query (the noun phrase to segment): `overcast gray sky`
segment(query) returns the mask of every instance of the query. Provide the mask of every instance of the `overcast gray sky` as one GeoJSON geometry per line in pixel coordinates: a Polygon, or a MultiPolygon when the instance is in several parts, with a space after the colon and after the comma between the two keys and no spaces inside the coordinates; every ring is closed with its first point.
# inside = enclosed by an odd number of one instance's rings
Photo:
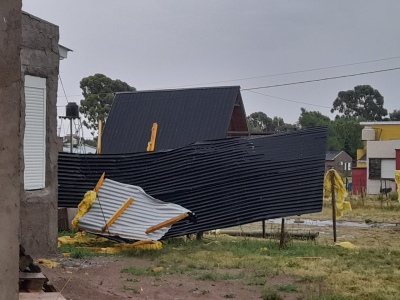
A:
{"type": "MultiPolygon", "coordinates": [[[[60,73],[69,101],[79,102],[82,97],[78,82],[84,77],[98,73],[102,73],[114,79],[121,79],[140,90],[159,89],[195,85],[199,86],[240,85],[243,89],[357,73],[389,68],[400,67],[400,58],[375,62],[308,72],[243,80],[243,78],[263,76],[360,62],[400,56],[400,0],[372,1],[363,0],[353,1],[291,1],[181,0],[177,1],[91,0],[70,0],[66,1],[44,0],[23,0],[23,10],[60,26],[60,43],[74,51],[60,64],[60,73]],[[242,79],[237,81],[219,82],[233,79],[242,79]]],[[[269,116],[283,117],[286,122],[297,122],[301,107],[335,117],[328,111],[339,91],[351,89],[356,85],[368,84],[379,90],[385,99],[385,107],[390,111],[400,108],[400,103],[396,90],[400,82],[400,70],[389,72],[318,82],[255,90],[259,93],[310,104],[291,102],[245,91],[242,94],[247,114],[257,111],[263,111],[269,116]]],[[[62,106],[67,103],[59,84],[58,105],[62,106]]],[[[59,106],[59,114],[64,114],[64,108],[59,106]]]]}

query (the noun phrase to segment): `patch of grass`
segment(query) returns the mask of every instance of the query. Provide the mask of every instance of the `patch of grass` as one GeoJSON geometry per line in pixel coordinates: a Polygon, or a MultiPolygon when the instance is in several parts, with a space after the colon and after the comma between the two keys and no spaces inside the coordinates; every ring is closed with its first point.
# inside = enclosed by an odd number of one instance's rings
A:
{"type": "Polygon", "coordinates": [[[131,282],[140,282],[140,280],[136,278],[127,278],[126,281],[131,282]]]}
{"type": "Polygon", "coordinates": [[[262,286],[266,284],[266,280],[267,279],[258,277],[254,277],[252,278],[247,281],[247,285],[254,286],[262,286]]]}
{"type": "MultiPolygon", "coordinates": [[[[360,300],[363,298],[360,298],[352,296],[346,296],[338,294],[322,294],[324,295],[312,296],[306,299],[309,300],[360,300]]],[[[370,299],[378,300],[378,298],[367,298],[370,299]]]]}
{"type": "Polygon", "coordinates": [[[287,292],[296,292],[298,290],[298,286],[294,284],[285,284],[277,286],[278,291],[287,292]]]}
{"type": "Polygon", "coordinates": [[[302,276],[300,282],[307,283],[323,282],[325,280],[326,276],[322,275],[304,274],[306,275],[302,276]]]}
{"type": "Polygon", "coordinates": [[[86,257],[95,256],[98,254],[94,252],[86,249],[80,248],[82,249],[76,248],[75,248],[70,251],[71,254],[70,255],[71,258],[82,258],[86,257]]]}
{"type": "MultiPolygon", "coordinates": [[[[154,266],[161,266],[165,269],[160,272],[152,272],[150,268],[131,267],[123,269],[122,272],[138,276],[154,276],[156,280],[167,274],[186,274],[198,279],[216,281],[242,279],[247,285],[265,286],[267,278],[279,274],[301,278],[297,283],[301,289],[311,287],[305,296],[314,294],[317,285],[332,291],[325,297],[337,297],[333,298],[312,298],[316,299],[339,300],[367,299],[400,299],[400,292],[397,287],[400,280],[400,252],[395,248],[389,250],[383,247],[377,248],[360,248],[352,250],[325,244],[303,241],[292,241],[285,250],[280,250],[277,242],[263,239],[218,236],[211,243],[209,239],[204,239],[200,241],[192,240],[174,239],[163,242],[163,249],[154,251],[136,250],[125,251],[122,255],[148,259],[154,261],[154,266]],[[300,257],[321,257],[317,260],[304,260],[300,257]],[[350,298],[342,295],[352,295],[350,298]]],[[[59,249],[63,252],[75,252],[74,257],[81,257],[99,254],[88,251],[78,250],[77,245],[64,245],[59,249]]],[[[292,288],[283,286],[273,290],[267,289],[266,296],[273,297],[274,292],[279,297],[279,291],[284,292],[292,288]]],[[[375,216],[365,216],[362,220],[370,219],[375,220],[375,216]]]]}
{"type": "Polygon", "coordinates": [[[127,291],[131,291],[135,294],[140,294],[140,290],[137,288],[136,287],[124,286],[123,289],[127,291]]]}
{"type": "Polygon", "coordinates": [[[224,297],[222,298],[230,298],[228,299],[236,298],[235,294],[226,294],[222,296],[224,297]]]}
{"type": "Polygon", "coordinates": [[[283,300],[283,299],[278,293],[278,292],[270,288],[267,288],[262,291],[260,299],[261,298],[263,300],[283,300]]]}
{"type": "Polygon", "coordinates": [[[75,236],[76,232],[77,233],[76,231],[72,231],[68,230],[69,231],[58,231],[58,237],[64,236],[68,236],[72,237],[75,236]]]}
{"type": "Polygon", "coordinates": [[[223,280],[231,280],[240,279],[244,277],[244,275],[243,273],[235,274],[228,273],[208,272],[204,272],[197,276],[196,278],[200,280],[220,281],[223,280]]]}

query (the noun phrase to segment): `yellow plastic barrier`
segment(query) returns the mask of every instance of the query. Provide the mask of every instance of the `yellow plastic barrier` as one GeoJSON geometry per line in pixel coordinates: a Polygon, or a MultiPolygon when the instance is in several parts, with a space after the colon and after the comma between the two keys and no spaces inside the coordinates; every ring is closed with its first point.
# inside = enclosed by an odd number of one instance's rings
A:
{"type": "Polygon", "coordinates": [[[75,216],[71,223],[72,223],[72,228],[77,229],[78,227],[78,222],[79,218],[83,216],[89,209],[95,200],[96,198],[96,192],[94,191],[87,191],[83,199],[78,206],[78,211],[75,216]]]}
{"type": "Polygon", "coordinates": [[[336,216],[340,218],[343,214],[343,211],[347,210],[351,210],[351,206],[350,202],[344,200],[347,195],[346,189],[341,177],[335,170],[331,169],[325,174],[324,183],[324,195],[323,193],[324,200],[331,200],[332,192],[332,186],[331,175],[333,172],[334,180],[334,187],[336,207],[336,216]]]}

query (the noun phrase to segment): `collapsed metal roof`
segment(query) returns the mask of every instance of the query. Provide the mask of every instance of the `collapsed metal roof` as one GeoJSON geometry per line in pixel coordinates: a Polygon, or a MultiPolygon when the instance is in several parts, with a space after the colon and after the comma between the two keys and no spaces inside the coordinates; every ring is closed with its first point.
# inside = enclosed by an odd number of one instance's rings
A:
{"type": "Polygon", "coordinates": [[[164,237],[169,237],[233,226],[268,219],[317,212],[322,209],[323,186],[326,142],[326,128],[317,127],[292,132],[260,137],[236,138],[199,142],[175,150],[119,155],[82,155],[59,153],[58,173],[59,189],[59,207],[74,207],[78,205],[86,191],[93,189],[100,175],[105,171],[107,178],[124,183],[139,186],[154,198],[180,205],[196,214],[198,223],[188,224],[181,221],[175,224],[164,237]]]}
{"type": "Polygon", "coordinates": [[[102,135],[102,154],[117,154],[145,152],[150,135],[153,122],[158,123],[157,139],[154,150],[161,150],[174,149],[198,141],[224,138],[228,136],[228,131],[236,131],[247,132],[246,117],[239,86],[230,86],[228,87],[215,87],[168,90],[138,91],[118,93],[116,95],[102,135]]]}
{"type": "Polygon", "coordinates": [[[184,213],[188,213],[188,210],[176,204],[168,203],[163,202],[148,195],[139,187],[120,183],[106,178],[97,193],[97,198],[88,211],[78,221],[78,227],[89,232],[98,233],[108,236],[117,236],[121,238],[135,240],[159,240],[167,233],[171,226],[163,227],[153,232],[147,234],[146,230],[152,226],[156,225],[184,213]],[[115,212],[117,212],[124,203],[129,198],[133,199],[132,203],[127,207],[111,225],[104,228],[107,221],[111,219],[115,212]]]}

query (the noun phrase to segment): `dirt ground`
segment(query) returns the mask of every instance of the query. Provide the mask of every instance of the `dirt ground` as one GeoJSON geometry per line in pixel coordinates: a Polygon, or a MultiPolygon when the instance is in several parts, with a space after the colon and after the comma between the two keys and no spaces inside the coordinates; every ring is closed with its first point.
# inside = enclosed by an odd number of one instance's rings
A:
{"type": "MultiPolygon", "coordinates": [[[[165,270],[158,275],[135,275],[120,272],[122,269],[131,267],[146,268],[155,268],[157,262],[148,258],[109,256],[96,256],[80,259],[76,259],[60,257],[52,258],[61,264],[53,269],[42,266],[42,271],[61,294],[68,300],[94,299],[99,300],[130,299],[166,299],[170,300],[191,299],[260,299],[264,288],[293,284],[299,287],[296,291],[286,292],[280,290],[279,295],[284,299],[291,300],[306,299],[310,292],[315,292],[324,287],[311,286],[290,275],[286,275],[282,272],[268,277],[266,285],[250,285],[242,279],[212,280],[200,280],[194,276],[173,272],[169,273],[165,270]]],[[[374,221],[380,221],[367,227],[339,226],[337,232],[338,242],[348,241],[359,247],[383,248],[396,250],[400,249],[400,228],[398,211],[390,212],[378,218],[375,210],[371,212],[374,221]],[[383,226],[382,222],[394,222],[389,226],[383,226]]],[[[313,226],[299,223],[285,226],[287,231],[310,231],[319,233],[316,243],[322,244],[333,245],[332,226],[313,226]]],[[[349,212],[346,220],[353,221],[361,221],[369,218],[368,210],[359,216],[359,211],[354,211],[352,216],[349,212]]],[[[240,227],[239,230],[261,230],[261,222],[240,227]]],[[[329,214],[325,212],[311,216],[317,219],[329,219],[329,214]]],[[[236,269],[217,269],[213,272],[227,272],[238,273],[244,271],[236,269]]],[[[279,230],[279,224],[267,225],[267,230],[279,230]]],[[[310,216],[301,216],[306,218],[310,218],[310,216]]]]}
{"type": "MultiPolygon", "coordinates": [[[[82,259],[55,258],[62,264],[53,269],[42,267],[42,271],[61,294],[68,300],[94,299],[99,300],[134,299],[166,299],[171,300],[194,299],[225,299],[229,298],[242,299],[260,299],[262,286],[249,286],[239,280],[228,280],[218,281],[200,280],[187,275],[166,275],[158,276],[134,275],[121,273],[122,269],[130,266],[145,267],[154,267],[151,261],[144,259],[106,256],[104,257],[93,257],[82,259]]],[[[296,279],[290,276],[276,275],[267,282],[270,286],[294,283],[296,279]]],[[[301,292],[283,293],[284,299],[293,300],[301,298],[301,292]]]]}

